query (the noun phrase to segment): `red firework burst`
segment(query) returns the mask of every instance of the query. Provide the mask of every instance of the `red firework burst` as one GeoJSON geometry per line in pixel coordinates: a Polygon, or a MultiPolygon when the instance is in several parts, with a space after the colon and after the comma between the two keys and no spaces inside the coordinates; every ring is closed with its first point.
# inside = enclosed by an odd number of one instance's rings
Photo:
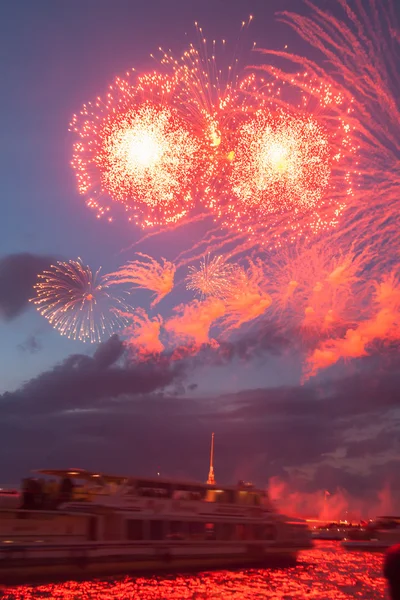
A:
{"type": "Polygon", "coordinates": [[[186,214],[193,203],[204,156],[202,145],[189,123],[181,117],[171,103],[171,97],[175,84],[174,77],[170,78],[155,74],[138,78],[136,85],[118,78],[104,103],[99,100],[94,104],[84,107],[79,117],[75,116],[71,126],[80,139],[74,144],[74,154],[72,164],[76,172],[80,194],[87,196],[88,205],[98,210],[99,217],[111,210],[106,198],[123,203],[130,218],[143,227],[176,222],[186,214]]]}
{"type": "MultiPolygon", "coordinates": [[[[260,111],[239,129],[236,143],[233,149],[234,157],[227,185],[228,196],[232,199],[226,209],[228,213],[226,220],[236,224],[243,222],[243,216],[254,222],[254,217],[287,210],[303,211],[312,209],[318,204],[329,182],[331,167],[331,153],[326,131],[310,116],[294,117],[281,112],[274,115],[270,112],[260,111]]],[[[219,211],[224,218],[226,213],[221,207],[219,211]]]]}

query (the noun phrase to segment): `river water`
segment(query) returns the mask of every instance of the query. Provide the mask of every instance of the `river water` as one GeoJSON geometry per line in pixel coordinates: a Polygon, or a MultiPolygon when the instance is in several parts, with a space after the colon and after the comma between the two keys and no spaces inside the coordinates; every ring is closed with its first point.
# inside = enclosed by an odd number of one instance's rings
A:
{"type": "Polygon", "coordinates": [[[303,552],[296,567],[285,569],[248,569],[232,571],[227,570],[194,574],[175,574],[168,577],[160,576],[134,578],[129,577],[81,582],[70,581],[66,583],[32,587],[28,586],[21,586],[10,588],[1,588],[0,598],[6,600],[25,600],[36,599],[59,600],[219,600],[248,600],[269,599],[280,600],[303,599],[334,600],[356,599],[375,600],[387,599],[385,581],[382,576],[382,555],[370,553],[350,553],[343,550],[338,543],[319,542],[313,550],[303,552]]]}

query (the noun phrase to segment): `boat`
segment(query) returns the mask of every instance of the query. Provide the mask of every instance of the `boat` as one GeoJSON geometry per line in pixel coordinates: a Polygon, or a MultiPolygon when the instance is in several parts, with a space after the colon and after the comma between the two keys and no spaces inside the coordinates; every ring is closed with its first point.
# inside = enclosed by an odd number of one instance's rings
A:
{"type": "Polygon", "coordinates": [[[371,551],[384,552],[390,547],[396,544],[400,544],[400,516],[381,516],[370,522],[364,527],[360,528],[358,531],[350,532],[346,539],[343,540],[342,545],[346,549],[350,550],[371,551]]]}
{"type": "MultiPolygon", "coordinates": [[[[346,521],[341,521],[337,522],[333,522],[321,524],[319,523],[311,528],[312,538],[317,540],[334,541],[341,541],[348,538],[354,532],[359,531],[361,526],[358,524],[353,524],[346,521]]],[[[311,520],[307,520],[310,526],[311,520]]]]}
{"type": "Polygon", "coordinates": [[[20,505],[21,501],[21,494],[17,489],[13,488],[0,488],[0,509],[5,508],[16,508],[20,505]]]}
{"type": "Polygon", "coordinates": [[[235,486],[217,486],[211,461],[208,483],[177,481],[161,477],[143,478],[110,475],[78,469],[62,470],[44,469],[36,472],[43,480],[31,479],[24,482],[21,508],[0,508],[0,583],[30,583],[38,580],[85,579],[100,576],[189,569],[193,570],[251,565],[266,565],[277,562],[294,563],[299,551],[312,547],[311,534],[305,521],[280,514],[273,507],[266,492],[242,482],[235,486]]]}

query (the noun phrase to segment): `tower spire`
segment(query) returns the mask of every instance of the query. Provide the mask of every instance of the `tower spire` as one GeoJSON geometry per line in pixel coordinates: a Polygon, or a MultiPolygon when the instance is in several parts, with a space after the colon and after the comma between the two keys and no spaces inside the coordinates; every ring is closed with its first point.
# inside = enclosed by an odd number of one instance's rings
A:
{"type": "Polygon", "coordinates": [[[207,484],[211,484],[211,485],[215,484],[214,470],[213,466],[214,454],[214,433],[212,433],[211,440],[210,460],[210,464],[208,477],[207,484]]]}

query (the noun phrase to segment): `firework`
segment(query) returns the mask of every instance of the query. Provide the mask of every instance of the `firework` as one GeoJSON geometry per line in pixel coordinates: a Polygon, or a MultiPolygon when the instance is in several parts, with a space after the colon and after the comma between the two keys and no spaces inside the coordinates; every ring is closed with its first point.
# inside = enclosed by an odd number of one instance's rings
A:
{"type": "Polygon", "coordinates": [[[257,262],[249,261],[250,265],[248,269],[241,268],[236,275],[236,284],[234,289],[226,300],[226,311],[221,321],[222,328],[226,331],[239,328],[244,324],[256,319],[265,313],[272,303],[272,299],[270,295],[264,291],[263,286],[265,279],[261,263],[257,262]]]}
{"type": "Polygon", "coordinates": [[[140,308],[127,313],[121,312],[120,316],[125,319],[128,324],[124,329],[122,333],[127,340],[127,344],[131,352],[136,359],[143,360],[153,359],[164,351],[164,346],[160,340],[160,336],[163,320],[160,315],[150,318],[144,309],[140,308]]]}
{"type": "MultiPolygon", "coordinates": [[[[334,15],[309,2],[310,11],[307,16],[286,12],[280,14],[281,20],[289,25],[306,41],[326,58],[324,66],[302,56],[287,53],[263,50],[264,54],[278,56],[307,72],[307,76],[266,65],[261,68],[275,78],[279,85],[306,92],[312,101],[319,100],[321,86],[331,88],[331,98],[343,97],[344,103],[332,102],[330,108],[332,118],[343,118],[343,122],[347,125],[357,151],[358,187],[345,197],[349,210],[339,233],[345,239],[352,235],[359,249],[369,245],[383,268],[392,268],[389,263],[399,254],[398,231],[399,227],[398,202],[400,183],[400,103],[400,79],[398,67],[399,37],[399,25],[391,0],[383,0],[378,9],[375,0],[368,0],[364,3],[358,2],[356,11],[347,0],[339,0],[334,15]],[[305,89],[305,79],[312,79],[316,84],[305,89]],[[343,109],[347,106],[352,107],[345,117],[343,109]]],[[[337,193],[342,189],[337,184],[337,193]]]]}
{"type": "Polygon", "coordinates": [[[400,338],[400,282],[398,276],[392,274],[387,276],[379,283],[375,283],[375,292],[369,318],[359,322],[354,327],[347,330],[343,338],[332,338],[321,343],[308,357],[306,367],[306,378],[316,375],[319,370],[330,366],[336,363],[341,359],[349,359],[368,356],[373,344],[379,341],[385,343],[399,342],[400,338]]]}
{"type": "Polygon", "coordinates": [[[211,297],[201,302],[196,300],[188,304],[182,304],[175,308],[175,315],[168,320],[165,325],[165,330],[172,335],[174,340],[178,340],[180,344],[188,344],[193,349],[199,349],[202,345],[207,344],[215,345],[215,340],[210,339],[210,328],[225,314],[225,306],[223,301],[217,298],[211,297]]]}
{"type": "Polygon", "coordinates": [[[200,265],[198,268],[194,266],[189,266],[189,273],[186,278],[188,290],[192,290],[202,298],[212,297],[222,299],[231,294],[235,284],[235,273],[237,270],[237,266],[226,262],[222,256],[216,256],[211,259],[209,253],[200,261],[200,265]]]}
{"type": "MultiPolygon", "coordinates": [[[[353,249],[343,251],[324,241],[319,243],[293,245],[283,250],[269,254],[268,260],[263,262],[263,271],[267,286],[273,300],[272,311],[276,319],[291,330],[296,329],[310,342],[312,337],[318,340],[329,332],[339,331],[355,322],[363,311],[365,295],[363,274],[368,265],[369,253],[355,253],[353,249]]],[[[366,300],[365,307],[369,304],[366,300]]]]}
{"type": "Polygon", "coordinates": [[[129,262],[114,273],[108,274],[108,279],[109,285],[129,283],[138,288],[152,290],[155,296],[151,306],[155,305],[163,298],[170,293],[174,285],[174,279],[176,268],[172,262],[162,259],[161,264],[151,257],[145,254],[137,253],[140,259],[129,262]]]}
{"type": "MultiPolygon", "coordinates": [[[[331,84],[303,74],[301,93],[296,93],[296,86],[280,79],[278,71],[267,80],[255,73],[240,78],[237,59],[225,77],[217,66],[215,42],[210,53],[200,28],[200,48],[193,46],[177,60],[165,53],[164,62],[174,68],[179,77],[179,91],[182,109],[190,121],[208,136],[210,160],[202,182],[202,201],[214,214],[219,223],[235,230],[235,236],[242,234],[242,246],[247,250],[257,244],[276,246],[281,245],[280,234],[285,233],[289,239],[295,239],[304,233],[319,233],[337,226],[340,217],[353,194],[353,179],[357,170],[356,145],[353,141],[350,121],[352,99],[336,90],[331,84]]],[[[213,251],[220,251],[224,243],[230,243],[230,238],[221,236],[221,246],[213,245],[213,251]]],[[[205,245],[211,246],[212,237],[206,236],[205,245]]]]}
{"type": "MultiPolygon", "coordinates": [[[[214,39],[211,44],[204,36],[202,28],[195,23],[198,39],[198,45],[191,43],[186,51],[178,58],[160,48],[161,54],[160,64],[174,73],[177,84],[175,91],[177,104],[182,115],[193,125],[199,136],[206,140],[211,160],[211,171],[220,177],[225,162],[231,160],[231,141],[234,135],[237,122],[256,105],[260,105],[266,99],[263,94],[256,98],[250,96],[249,91],[254,91],[254,74],[239,77],[239,58],[234,55],[227,69],[223,70],[218,66],[217,59],[218,50],[225,54],[226,46],[225,39],[219,45],[214,39]]],[[[253,19],[250,15],[248,22],[242,22],[242,29],[249,25],[253,19]]]]}
{"type": "Polygon", "coordinates": [[[70,128],[79,137],[74,146],[72,164],[76,172],[79,192],[86,197],[87,204],[98,211],[98,217],[107,214],[110,209],[107,198],[123,204],[130,220],[145,227],[176,222],[187,214],[193,204],[200,172],[204,171],[204,149],[189,123],[179,116],[177,109],[173,107],[172,92],[175,86],[175,77],[155,75],[140,77],[133,83],[128,80],[117,79],[105,101],[98,99],[96,103],[84,106],[79,116],[75,115],[70,128]]]}
{"type": "Polygon", "coordinates": [[[126,321],[117,312],[121,310],[128,310],[125,303],[111,293],[106,276],[100,276],[100,270],[94,272],[79,259],[75,261],[59,262],[38,276],[38,281],[35,285],[36,296],[31,301],[35,304],[37,309],[49,322],[56,329],[63,335],[69,338],[93,343],[98,342],[105,336],[111,335],[114,331],[123,327],[126,321]]]}
{"type": "Polygon", "coordinates": [[[310,117],[293,117],[281,112],[276,115],[263,111],[258,113],[239,129],[236,144],[233,149],[235,156],[233,161],[229,179],[229,195],[232,199],[227,208],[232,217],[233,224],[238,225],[244,218],[253,222],[260,218],[264,218],[270,213],[289,211],[296,212],[308,211],[318,205],[329,182],[331,169],[331,153],[326,132],[310,117]]]}

